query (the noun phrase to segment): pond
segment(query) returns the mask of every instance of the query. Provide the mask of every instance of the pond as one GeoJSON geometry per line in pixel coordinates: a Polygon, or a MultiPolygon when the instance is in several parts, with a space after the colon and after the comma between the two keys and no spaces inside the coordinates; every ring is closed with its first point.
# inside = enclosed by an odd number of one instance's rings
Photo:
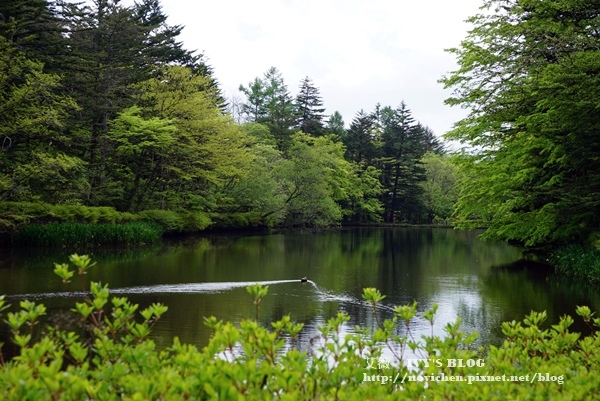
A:
{"type": "MultiPolygon", "coordinates": [[[[169,346],[176,335],[182,342],[205,346],[211,333],[203,323],[203,318],[212,316],[235,323],[255,316],[254,304],[245,287],[254,283],[269,285],[268,294],[260,305],[259,319],[264,326],[288,313],[294,321],[305,323],[299,344],[306,346],[318,333],[318,326],[342,310],[352,317],[343,329],[350,333],[355,325],[372,327],[375,321],[371,308],[361,300],[363,287],[376,287],[386,296],[377,313],[383,318],[392,316],[392,307],[417,301],[420,315],[435,303],[440,304],[433,333],[443,335],[443,327],[460,316],[463,330],[479,332],[479,344],[497,344],[501,342],[501,322],[509,320],[520,320],[532,310],[548,312],[548,324],[555,324],[563,314],[570,314],[579,322],[574,313],[576,305],[588,305],[594,310],[599,310],[600,298],[596,288],[586,283],[557,277],[552,271],[540,264],[523,261],[519,250],[502,243],[485,242],[478,238],[479,232],[466,232],[447,229],[385,228],[354,228],[318,233],[294,233],[263,235],[219,235],[181,239],[139,249],[94,251],[91,255],[98,264],[81,282],[77,277],[66,286],[53,272],[53,262],[64,263],[75,249],[44,250],[5,250],[0,257],[0,294],[6,294],[10,303],[17,306],[19,299],[30,298],[48,306],[47,320],[56,325],[68,327],[74,320],[68,311],[75,302],[73,293],[89,287],[89,280],[108,283],[112,291],[144,306],[157,302],[165,303],[170,309],[154,328],[153,339],[161,346],[169,346]],[[303,284],[299,278],[307,276],[309,281],[303,284]]],[[[410,330],[418,336],[432,332],[428,322],[419,316],[410,330]]],[[[3,324],[0,333],[6,340],[7,328],[3,324]]]]}

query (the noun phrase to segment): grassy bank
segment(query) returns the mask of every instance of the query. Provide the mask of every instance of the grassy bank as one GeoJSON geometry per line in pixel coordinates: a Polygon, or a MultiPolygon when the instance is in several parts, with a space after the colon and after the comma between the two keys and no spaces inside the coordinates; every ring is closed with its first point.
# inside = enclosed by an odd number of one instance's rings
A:
{"type": "Polygon", "coordinates": [[[113,245],[135,245],[155,242],[161,238],[163,231],[157,223],[139,221],[119,224],[111,223],[58,223],[25,225],[14,235],[13,244],[21,246],[33,246],[58,247],[66,245],[81,247],[113,245]]]}
{"type": "Polygon", "coordinates": [[[207,213],[191,211],[146,210],[136,213],[120,212],[110,207],[92,207],[77,205],[55,205],[32,202],[1,202],[0,207],[0,236],[5,243],[32,246],[59,246],[137,244],[155,241],[164,234],[188,233],[201,231],[211,226],[213,222],[207,213]]]}
{"type": "Polygon", "coordinates": [[[580,244],[571,244],[558,248],[551,252],[548,260],[555,268],[557,273],[575,277],[580,277],[595,281],[600,280],[600,251],[593,246],[580,244]]]}

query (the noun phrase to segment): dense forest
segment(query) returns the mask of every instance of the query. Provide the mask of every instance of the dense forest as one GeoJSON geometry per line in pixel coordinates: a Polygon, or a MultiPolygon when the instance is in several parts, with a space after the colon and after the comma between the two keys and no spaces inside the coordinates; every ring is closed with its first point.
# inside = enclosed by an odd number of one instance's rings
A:
{"type": "Polygon", "coordinates": [[[143,0],[128,8],[116,0],[98,0],[86,3],[34,0],[0,4],[0,202],[6,205],[0,223],[5,231],[18,226],[19,220],[15,213],[23,202],[88,207],[111,207],[117,212],[158,216],[167,211],[175,213],[196,213],[199,228],[215,223],[224,226],[330,226],[348,222],[385,222],[420,223],[445,222],[450,217],[456,194],[454,186],[457,176],[440,141],[429,128],[416,121],[406,104],[400,100],[398,107],[374,105],[372,112],[359,111],[347,127],[338,111],[328,116],[317,86],[308,76],[300,82],[294,96],[275,66],[240,89],[240,99],[225,99],[203,54],[185,49],[178,37],[184,27],[169,25],[158,0],[143,0]]]}
{"type": "Polygon", "coordinates": [[[453,94],[446,102],[471,111],[446,137],[464,143],[464,149],[449,155],[440,139],[424,124],[416,120],[407,104],[399,98],[397,105],[371,105],[369,110],[359,110],[347,124],[338,111],[328,114],[317,84],[307,76],[292,91],[275,66],[239,88],[239,95],[226,100],[204,55],[186,48],[178,39],[183,27],[169,24],[158,0],[144,0],[127,7],[114,0],[74,3],[63,1],[30,0],[0,4],[0,229],[6,233],[27,222],[53,220],[30,204],[42,205],[55,216],[92,215],[86,221],[110,220],[111,209],[121,220],[143,215],[181,232],[186,223],[172,223],[175,215],[195,228],[256,226],[317,227],[376,222],[419,224],[451,223],[460,228],[487,228],[485,236],[535,248],[577,243],[596,244],[600,217],[600,175],[594,166],[600,157],[599,129],[600,50],[598,46],[600,3],[593,1],[485,1],[481,13],[468,20],[474,27],[459,46],[449,51],[457,56],[458,68],[440,80],[453,94]]]}

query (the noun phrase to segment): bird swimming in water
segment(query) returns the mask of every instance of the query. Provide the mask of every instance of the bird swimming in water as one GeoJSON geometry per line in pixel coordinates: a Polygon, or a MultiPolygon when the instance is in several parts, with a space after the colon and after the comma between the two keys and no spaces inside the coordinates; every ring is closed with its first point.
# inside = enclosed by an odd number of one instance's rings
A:
{"type": "Polygon", "coordinates": [[[308,280],[306,276],[302,277],[300,281],[303,283],[309,282],[308,281],[308,280]]]}

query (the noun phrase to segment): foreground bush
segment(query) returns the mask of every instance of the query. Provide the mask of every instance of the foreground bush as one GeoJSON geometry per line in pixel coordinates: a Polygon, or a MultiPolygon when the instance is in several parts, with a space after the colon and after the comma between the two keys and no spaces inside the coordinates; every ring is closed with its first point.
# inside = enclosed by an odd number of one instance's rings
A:
{"type": "MultiPolygon", "coordinates": [[[[320,334],[308,352],[300,352],[296,343],[303,326],[285,317],[268,328],[262,327],[254,320],[243,321],[238,327],[212,318],[204,319],[214,332],[209,344],[201,350],[175,340],[169,349],[159,351],[150,337],[151,328],[168,308],[157,303],[142,311],[124,297],[110,297],[108,287],[92,282],[89,299],[77,303],[74,310],[87,324],[88,330],[83,333],[63,332],[49,328],[49,333],[34,341],[34,328],[46,309],[29,301],[21,301],[21,311],[6,314],[14,341],[20,348],[20,354],[0,367],[0,400],[266,400],[472,400],[565,400],[599,399],[600,395],[600,378],[597,373],[600,366],[600,337],[597,331],[586,337],[568,330],[573,321],[568,315],[549,328],[542,327],[546,314],[533,312],[521,322],[506,322],[502,327],[506,339],[502,346],[475,350],[473,345],[477,336],[459,330],[460,321],[446,326],[446,337],[424,336],[420,339],[412,338],[411,327],[417,313],[417,304],[395,307],[395,318],[379,322],[376,329],[357,328],[358,335],[340,336],[341,328],[350,317],[340,312],[320,328],[320,334]],[[411,365],[407,359],[408,350],[421,361],[411,365]],[[392,352],[393,359],[384,359],[382,351],[386,347],[392,352]]],[[[374,311],[384,297],[376,289],[364,289],[363,299],[374,311]]],[[[261,301],[269,289],[256,284],[248,288],[258,312],[261,301]]],[[[586,306],[576,310],[593,331],[600,322],[586,306]]],[[[73,255],[71,261],[81,275],[92,265],[88,257],[73,255]]],[[[66,282],[75,274],[67,264],[55,265],[55,272],[66,282]]],[[[434,326],[437,306],[422,315],[434,326]]],[[[6,307],[0,299],[0,310],[6,307]]]]}

